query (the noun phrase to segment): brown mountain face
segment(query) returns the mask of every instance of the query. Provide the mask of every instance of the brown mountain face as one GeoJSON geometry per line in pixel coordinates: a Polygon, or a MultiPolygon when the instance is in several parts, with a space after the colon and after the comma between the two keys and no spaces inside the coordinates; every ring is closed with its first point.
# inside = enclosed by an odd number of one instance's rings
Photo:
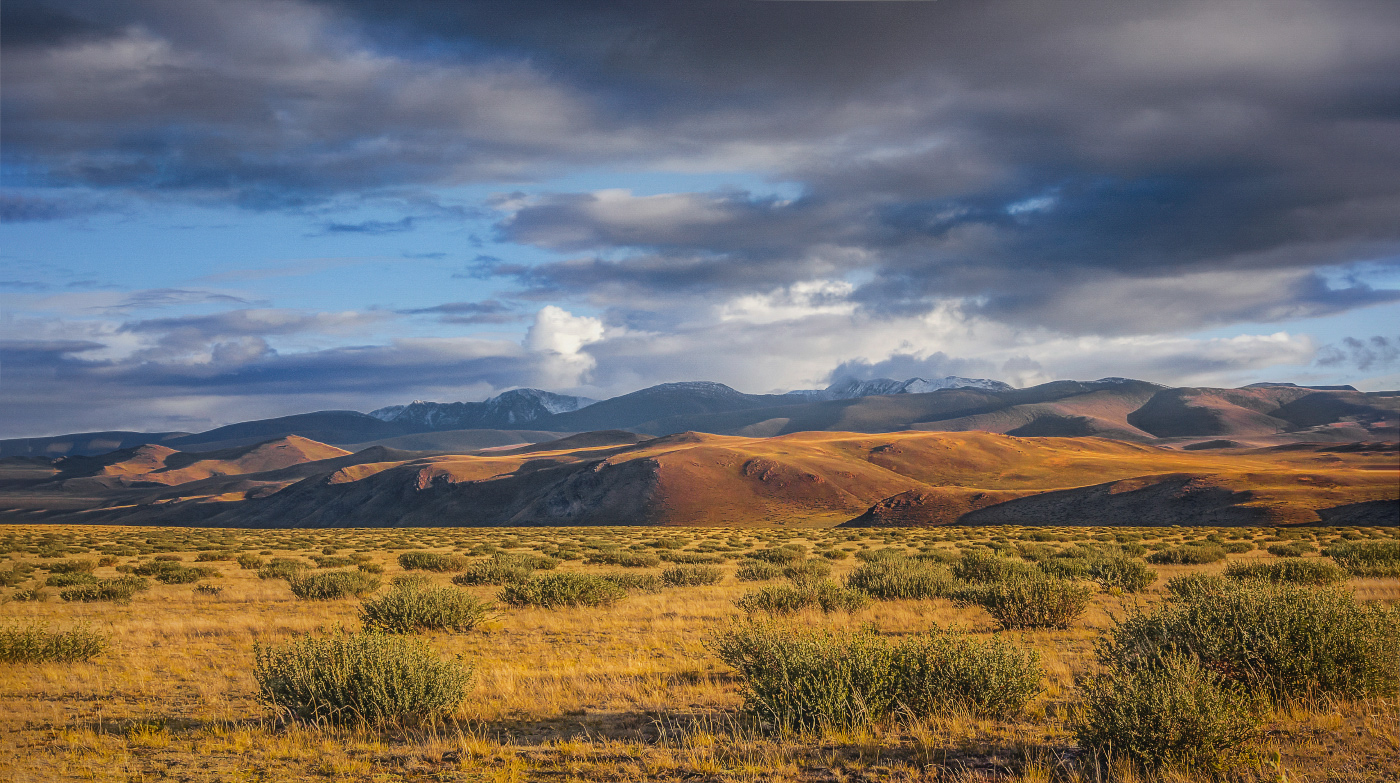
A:
{"type": "Polygon", "coordinates": [[[510,451],[428,456],[375,447],[355,454],[301,439],[285,439],[210,460],[211,455],[148,450],[102,466],[80,487],[70,478],[20,490],[0,490],[0,520],[271,526],[732,525],[1124,524],[1295,524],[1353,517],[1393,521],[1400,485],[1395,444],[1300,445],[1286,448],[1178,450],[1094,437],[1016,437],[989,432],[905,432],[882,434],[808,432],[765,438],[687,433],[639,441],[628,433],[597,433],[510,451]],[[144,481],[151,477],[198,479],[167,485],[144,481]],[[79,495],[90,500],[81,511],[73,509],[79,495]]]}

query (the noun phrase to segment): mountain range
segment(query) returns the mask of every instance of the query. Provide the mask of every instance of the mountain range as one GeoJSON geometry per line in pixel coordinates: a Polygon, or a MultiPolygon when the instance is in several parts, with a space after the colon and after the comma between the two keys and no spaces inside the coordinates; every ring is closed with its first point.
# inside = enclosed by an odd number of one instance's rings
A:
{"type": "Polygon", "coordinates": [[[1121,377],[1090,382],[1058,381],[1021,389],[983,379],[947,378],[930,381],[916,378],[905,380],[840,381],[825,389],[763,395],[745,394],[717,382],[665,383],[600,402],[533,389],[515,389],[482,402],[417,402],[364,412],[324,411],[233,424],[198,434],[175,432],[145,433],[110,431],[0,441],[0,456],[47,457],[95,455],[151,443],[191,453],[236,448],[291,435],[357,451],[375,445],[419,451],[460,452],[545,441],[584,431],[619,430],[657,436],[689,431],[766,438],[805,431],[883,432],[980,430],[1021,436],[1100,437],[1192,449],[1275,445],[1294,442],[1350,442],[1396,440],[1400,429],[1400,392],[1360,392],[1350,387],[1309,388],[1287,384],[1262,384],[1236,389],[1170,387],[1121,377]]]}

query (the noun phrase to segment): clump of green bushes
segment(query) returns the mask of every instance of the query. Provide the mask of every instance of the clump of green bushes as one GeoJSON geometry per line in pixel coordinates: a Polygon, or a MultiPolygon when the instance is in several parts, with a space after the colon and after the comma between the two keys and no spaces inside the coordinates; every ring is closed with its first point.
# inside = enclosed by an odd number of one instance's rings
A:
{"type": "Polygon", "coordinates": [[[736,669],[742,680],[746,709],[774,730],[850,728],[901,714],[918,718],[950,710],[966,710],[979,714],[1006,716],[1018,713],[1039,690],[1042,675],[1037,652],[996,639],[986,642],[948,631],[933,631],[894,642],[869,630],[848,633],[802,629],[774,623],[752,622],[737,625],[716,635],[710,646],[724,662],[736,669]]]}
{"type": "Polygon", "coordinates": [[[848,588],[860,591],[878,600],[915,599],[928,599],[947,595],[953,584],[952,576],[946,568],[923,561],[901,556],[872,559],[868,560],[848,575],[846,582],[848,588]]]}
{"type": "Polygon", "coordinates": [[[724,574],[723,570],[716,566],[698,565],[677,565],[662,570],[661,579],[663,583],[669,586],[699,586],[716,584],[723,580],[724,574]]]}
{"type": "Polygon", "coordinates": [[[982,606],[1005,629],[1032,628],[1067,628],[1085,611],[1092,597],[1092,589],[1071,581],[1040,574],[1035,574],[979,584],[969,584],[956,589],[951,596],[961,604],[982,606]]]}
{"type": "Polygon", "coordinates": [[[619,551],[604,551],[592,553],[585,561],[585,563],[611,565],[633,568],[643,568],[660,566],[661,559],[657,554],[619,551]]]}
{"type": "Polygon", "coordinates": [[[1259,579],[1268,581],[1321,586],[1338,584],[1347,580],[1349,574],[1343,569],[1328,561],[1314,558],[1289,557],[1271,561],[1240,561],[1229,563],[1224,574],[1226,578],[1236,580],[1259,579]]]}
{"type": "Polygon", "coordinates": [[[1113,627],[1097,647],[1101,662],[1125,672],[1156,666],[1171,655],[1191,657],[1236,683],[1281,701],[1302,697],[1339,696],[1346,697],[1393,696],[1400,692],[1400,609],[1361,603],[1348,591],[1334,587],[1322,588],[1257,581],[1234,582],[1210,578],[1169,583],[1170,599],[1152,611],[1135,611],[1113,627]]]}
{"type": "Polygon", "coordinates": [[[1017,578],[1028,578],[1036,575],[1038,569],[1032,564],[1007,558],[985,551],[974,550],[965,552],[953,567],[953,574],[957,579],[968,582],[985,583],[999,582],[1017,578]]]}
{"type": "Polygon", "coordinates": [[[1352,541],[1343,540],[1332,544],[1322,552],[1353,576],[1360,577],[1377,577],[1400,576],[1400,540],[1352,541]]]}
{"type": "Polygon", "coordinates": [[[1147,556],[1147,562],[1156,565],[1200,565],[1218,562],[1225,559],[1226,553],[1222,546],[1212,545],[1189,545],[1165,548],[1147,556]]]}
{"type": "Polygon", "coordinates": [[[311,568],[311,564],[295,558],[273,557],[266,564],[259,567],[257,572],[259,579],[290,579],[297,576],[311,568]]]}
{"type": "Polygon", "coordinates": [[[299,598],[310,600],[332,600],[353,597],[360,598],[373,592],[381,586],[381,578],[365,573],[358,571],[331,571],[308,573],[301,571],[286,579],[293,594],[299,598]]]}
{"type": "Polygon", "coordinates": [[[1246,693],[1228,683],[1193,657],[1170,654],[1151,667],[1110,667],[1082,685],[1083,705],[1074,726],[1077,742],[1100,757],[1115,755],[1145,767],[1173,766],[1222,772],[1233,768],[1246,758],[1249,748],[1259,734],[1261,719],[1246,693]]]}
{"type": "Polygon", "coordinates": [[[132,576],[123,576],[115,578],[99,580],[93,583],[77,585],[60,591],[59,595],[62,600],[72,602],[93,602],[106,601],[123,603],[130,600],[138,593],[149,589],[150,583],[146,578],[132,576]]]}
{"type": "Polygon", "coordinates": [[[52,574],[92,573],[98,566],[97,561],[86,559],[74,559],[72,560],[57,561],[46,565],[45,568],[52,574]]]}
{"type": "Polygon", "coordinates": [[[867,607],[871,598],[863,592],[842,586],[829,580],[810,580],[788,584],[768,586],[746,593],[734,602],[737,607],[749,614],[762,612],[774,615],[790,615],[809,608],[819,608],[825,613],[840,611],[853,613],[867,607]]]}
{"type": "Polygon", "coordinates": [[[1116,589],[1130,593],[1139,593],[1156,581],[1158,575],[1141,560],[1121,554],[1093,554],[1086,557],[1054,557],[1043,560],[1037,564],[1039,569],[1048,575],[1064,579],[1080,579],[1094,581],[1106,590],[1116,589]]]}
{"type": "Polygon", "coordinates": [[[524,580],[505,585],[498,594],[498,599],[503,603],[516,607],[531,606],[546,608],[555,608],[585,606],[605,606],[612,605],[627,595],[626,588],[600,575],[569,572],[536,575],[524,580]]]}
{"type": "Polygon", "coordinates": [[[216,569],[206,566],[184,566],[178,561],[165,560],[158,558],[138,566],[134,570],[134,574],[138,576],[149,576],[164,584],[187,584],[196,582],[203,578],[216,577],[220,576],[220,572],[216,569]]]}
{"type": "Polygon", "coordinates": [[[453,588],[432,586],[420,581],[399,582],[381,598],[365,600],[361,608],[361,618],[365,627],[396,633],[410,633],[424,631],[442,631],[467,632],[493,615],[493,607],[466,592],[453,588]]]}
{"type": "Polygon", "coordinates": [[[753,559],[742,561],[735,575],[737,580],[750,582],[774,580],[783,576],[783,566],[763,560],[753,559]]]}
{"type": "Polygon", "coordinates": [[[558,566],[559,560],[553,557],[506,553],[498,553],[490,558],[470,563],[463,571],[452,579],[453,583],[463,586],[482,585],[498,585],[527,579],[535,570],[552,570],[558,566]]]}
{"type": "Polygon", "coordinates": [[[109,642],[106,636],[82,624],[66,630],[50,631],[46,623],[0,626],[0,662],[16,664],[45,663],[50,662],[61,663],[84,662],[98,655],[106,649],[109,642]]]}
{"type": "Polygon", "coordinates": [[[469,561],[466,557],[449,553],[445,554],[425,551],[412,551],[401,553],[398,557],[398,562],[401,568],[408,570],[421,570],[444,573],[462,571],[467,565],[469,561]]]}
{"type": "Polygon", "coordinates": [[[280,646],[254,645],[254,673],[262,700],[291,718],[316,723],[399,723],[433,718],[452,711],[464,698],[473,671],[458,661],[439,659],[424,642],[415,637],[370,630],[358,633],[341,632],[326,636],[302,636],[280,646]]]}

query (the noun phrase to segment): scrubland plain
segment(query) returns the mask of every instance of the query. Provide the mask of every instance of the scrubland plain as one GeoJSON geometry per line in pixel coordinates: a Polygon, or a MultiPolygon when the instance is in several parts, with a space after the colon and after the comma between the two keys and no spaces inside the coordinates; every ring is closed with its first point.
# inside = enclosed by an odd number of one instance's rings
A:
{"type": "Polygon", "coordinates": [[[1319,565],[1298,571],[1345,579],[1340,588],[1368,606],[1400,604],[1400,580],[1392,569],[1323,556],[1349,545],[1399,546],[1394,528],[974,528],[834,529],[604,528],[295,530],[10,526],[0,529],[5,662],[0,662],[0,772],[6,780],[235,781],[321,780],[526,781],[734,780],[795,781],[936,780],[982,781],[1121,780],[1393,781],[1400,777],[1400,713],[1393,688],[1356,698],[1327,693],[1253,705],[1260,731],[1228,768],[1134,765],[1130,759],[1089,752],[1077,742],[1086,678],[1101,668],[1094,647],[1119,620],[1163,603],[1171,578],[1296,557],[1319,565]],[[716,654],[718,637],[747,621],[736,601],[765,587],[844,589],[853,570],[891,559],[935,568],[949,580],[921,599],[868,598],[824,612],[817,604],[777,618],[779,629],[866,633],[895,643],[935,628],[960,630],[976,640],[998,639],[1037,651],[1043,676],[1025,708],[1000,718],[955,708],[807,728],[781,727],[746,708],[746,682],[716,654]],[[260,697],[253,649],[302,637],[360,630],[363,600],[401,588],[406,565],[413,567],[411,588],[446,588],[495,605],[470,631],[418,633],[436,656],[472,670],[463,699],[443,715],[375,723],[293,720],[260,697]],[[1057,574],[1092,595],[1067,627],[1004,629],[963,584],[990,567],[1018,573],[1057,574]],[[504,588],[548,573],[605,575],[622,590],[595,606],[513,607],[497,597],[504,588]],[[18,631],[91,631],[102,639],[102,651],[78,661],[25,662],[14,652],[18,631]],[[285,577],[329,571],[359,573],[367,598],[297,599],[285,577]],[[126,601],[63,600],[62,591],[124,578],[149,580],[126,601]],[[1144,587],[1091,569],[1100,554],[1144,565],[1155,578],[1144,587]],[[683,570],[682,565],[719,568],[721,580],[708,585],[712,572],[683,570]]]}

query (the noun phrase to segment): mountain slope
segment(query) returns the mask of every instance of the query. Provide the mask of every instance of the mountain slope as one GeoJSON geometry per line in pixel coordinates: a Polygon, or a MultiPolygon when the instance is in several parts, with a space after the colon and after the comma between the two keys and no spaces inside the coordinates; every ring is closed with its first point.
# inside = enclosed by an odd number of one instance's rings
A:
{"type": "Polygon", "coordinates": [[[462,402],[442,403],[417,401],[405,406],[392,406],[372,411],[369,415],[412,432],[477,429],[511,429],[557,414],[579,410],[597,402],[589,398],[556,394],[538,389],[515,389],[481,402],[462,402]]]}
{"type": "Polygon", "coordinates": [[[1380,517],[1400,493],[1395,445],[1305,446],[1277,449],[1182,451],[1098,438],[1022,438],[983,432],[907,432],[880,434],[805,432],[766,439],[685,433],[633,443],[623,433],[601,438],[576,437],[511,453],[423,456],[378,449],[245,476],[215,476],[172,487],[121,490],[103,508],[45,515],[54,521],[280,526],[705,524],[709,525],[804,524],[1252,524],[1309,523],[1352,507],[1380,517]]]}

